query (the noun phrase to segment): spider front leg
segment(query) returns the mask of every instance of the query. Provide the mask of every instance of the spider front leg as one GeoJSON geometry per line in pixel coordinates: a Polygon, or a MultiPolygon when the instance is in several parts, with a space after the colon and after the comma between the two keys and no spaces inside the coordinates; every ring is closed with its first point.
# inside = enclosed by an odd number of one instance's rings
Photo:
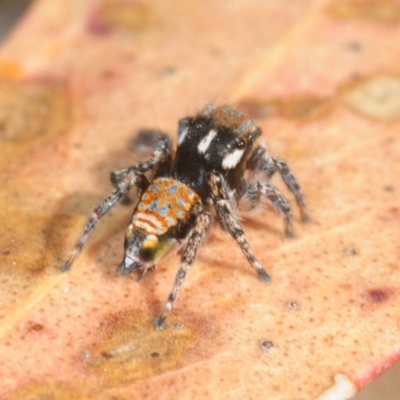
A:
{"type": "Polygon", "coordinates": [[[284,182],[295,198],[301,213],[301,218],[303,222],[308,222],[311,220],[307,210],[304,196],[301,188],[297,180],[293,174],[290,168],[285,160],[268,155],[266,149],[261,146],[256,148],[247,162],[246,167],[249,170],[255,172],[262,171],[270,180],[277,170],[278,171],[284,182]]]}
{"type": "Polygon", "coordinates": [[[285,235],[290,238],[294,237],[293,226],[293,219],[292,210],[289,201],[284,196],[279,189],[269,182],[256,182],[249,185],[245,190],[239,202],[239,208],[241,208],[241,203],[245,203],[248,204],[247,210],[250,210],[256,207],[259,203],[260,199],[260,195],[263,195],[270,200],[277,211],[284,217],[285,227],[285,235]]]}
{"type": "Polygon", "coordinates": [[[147,171],[156,167],[161,163],[168,159],[170,147],[161,143],[150,158],[135,166],[122,170],[118,171],[118,179],[116,179],[114,184],[116,188],[107,198],[94,209],[87,223],[81,236],[78,240],[69,258],[60,268],[62,272],[68,271],[86,244],[89,238],[102,218],[136,185],[141,189],[143,187],[149,184],[144,174],[147,171]]]}
{"type": "Polygon", "coordinates": [[[170,169],[171,163],[171,139],[166,134],[160,133],[159,138],[155,145],[153,155],[149,159],[144,161],[140,165],[133,166],[116,171],[112,172],[110,175],[110,181],[116,188],[120,182],[132,171],[136,171],[138,173],[144,173],[147,171],[156,167],[156,171],[165,172],[170,169]]]}
{"type": "Polygon", "coordinates": [[[271,279],[269,275],[264,269],[256,257],[251,249],[244,232],[231,206],[228,188],[222,175],[215,173],[211,173],[209,177],[209,183],[211,191],[211,197],[220,219],[225,229],[228,231],[238,244],[251,266],[255,269],[262,280],[268,283],[271,279]]]}
{"type": "Polygon", "coordinates": [[[174,284],[163,310],[162,314],[156,319],[155,324],[156,329],[160,331],[164,327],[166,318],[171,311],[174,304],[177,298],[179,291],[190,268],[193,264],[196,258],[197,252],[201,244],[206,238],[212,222],[212,217],[211,213],[207,211],[203,211],[198,216],[196,220],[195,225],[188,237],[185,247],[181,256],[181,261],[179,269],[175,278],[174,284]]]}

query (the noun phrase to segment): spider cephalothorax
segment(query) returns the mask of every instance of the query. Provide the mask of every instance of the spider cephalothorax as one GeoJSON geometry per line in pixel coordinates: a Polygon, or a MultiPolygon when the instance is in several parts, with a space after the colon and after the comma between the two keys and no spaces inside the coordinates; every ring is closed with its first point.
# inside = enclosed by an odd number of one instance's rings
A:
{"type": "Polygon", "coordinates": [[[308,219],[304,198],[300,187],[285,161],[268,155],[264,147],[258,146],[253,151],[253,144],[261,133],[260,129],[252,119],[228,106],[208,105],[195,116],[185,118],[179,121],[177,150],[173,156],[170,138],[161,134],[151,156],[139,164],[111,173],[111,181],[116,188],[93,212],[68,261],[60,269],[68,271],[101,218],[136,185],[140,196],[125,237],[125,254],[117,270],[123,275],[137,270],[142,274],[156,265],[160,258],[178,241],[184,243],[180,266],[171,292],[161,315],[156,321],[156,328],[161,329],[176,299],[187,272],[195,260],[198,248],[206,238],[212,222],[210,208],[214,207],[218,220],[237,242],[250,264],[265,282],[270,278],[252,251],[234,211],[245,203],[248,210],[258,205],[261,195],[267,198],[284,217],[286,236],[293,236],[291,206],[279,189],[269,182],[273,174],[278,171],[286,185],[295,197],[303,220],[308,219]],[[261,174],[262,178],[256,181],[250,177],[261,174]]]}

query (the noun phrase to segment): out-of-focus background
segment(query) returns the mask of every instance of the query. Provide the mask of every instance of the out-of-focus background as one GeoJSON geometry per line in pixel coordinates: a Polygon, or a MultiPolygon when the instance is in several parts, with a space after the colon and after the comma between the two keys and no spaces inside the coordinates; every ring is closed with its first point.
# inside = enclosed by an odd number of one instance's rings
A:
{"type": "Polygon", "coordinates": [[[0,45],[6,37],[8,33],[28,7],[32,0],[0,0],[0,45]]]}
{"type": "MultiPolygon", "coordinates": [[[[356,395],[355,400],[395,400],[400,399],[400,363],[397,364],[378,379],[356,395]]],[[[0,0],[0,46],[7,36],[18,21],[22,14],[26,11],[32,0],[0,0]]]]}

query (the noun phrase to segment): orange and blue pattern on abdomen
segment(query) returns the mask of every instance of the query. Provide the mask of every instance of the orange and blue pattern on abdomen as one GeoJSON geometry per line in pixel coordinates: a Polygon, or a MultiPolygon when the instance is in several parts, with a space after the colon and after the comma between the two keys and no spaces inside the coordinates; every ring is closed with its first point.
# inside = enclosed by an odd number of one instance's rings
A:
{"type": "Polygon", "coordinates": [[[148,234],[153,234],[157,236],[163,235],[170,229],[176,226],[180,223],[184,223],[189,220],[194,213],[201,209],[201,200],[195,191],[188,186],[171,178],[162,177],[155,179],[143,194],[132,218],[132,223],[133,227],[144,231],[148,234]]]}

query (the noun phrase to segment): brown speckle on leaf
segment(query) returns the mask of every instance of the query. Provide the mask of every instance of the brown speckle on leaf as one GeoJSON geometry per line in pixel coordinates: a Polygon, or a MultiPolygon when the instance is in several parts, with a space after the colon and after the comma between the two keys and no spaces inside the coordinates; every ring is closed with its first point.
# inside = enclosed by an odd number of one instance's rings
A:
{"type": "Polygon", "coordinates": [[[345,250],[346,254],[351,257],[353,257],[357,255],[358,253],[356,249],[357,248],[351,247],[347,247],[345,250]]]}
{"type": "Polygon", "coordinates": [[[387,301],[390,296],[390,291],[387,289],[371,289],[367,291],[367,293],[369,300],[373,303],[382,303],[386,301],[387,301]]]}
{"type": "Polygon", "coordinates": [[[291,310],[299,310],[301,308],[299,303],[296,301],[289,301],[288,305],[291,310]]]}
{"type": "Polygon", "coordinates": [[[261,348],[264,352],[266,352],[272,348],[274,347],[274,343],[270,340],[262,340],[260,344],[261,348]]]}

